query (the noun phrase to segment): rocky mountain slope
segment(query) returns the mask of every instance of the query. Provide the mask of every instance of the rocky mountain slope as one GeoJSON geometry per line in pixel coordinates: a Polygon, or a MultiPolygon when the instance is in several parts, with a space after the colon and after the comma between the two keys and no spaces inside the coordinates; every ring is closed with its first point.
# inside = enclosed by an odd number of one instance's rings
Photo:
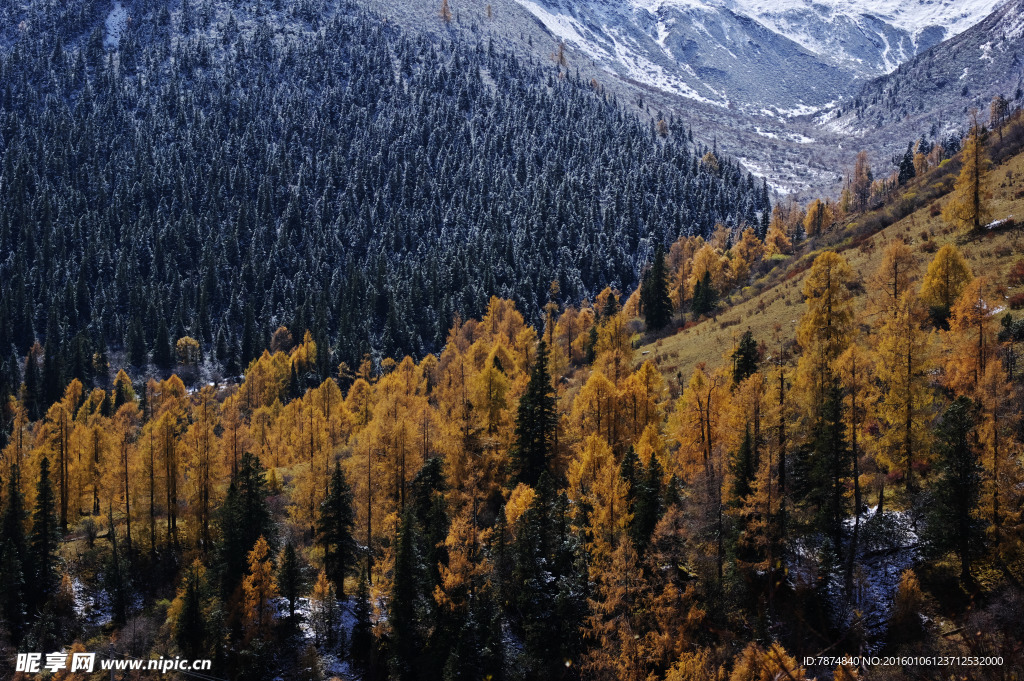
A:
{"type": "Polygon", "coordinates": [[[1016,91],[1023,38],[1007,22],[1021,13],[1019,0],[916,0],[912,2],[835,0],[584,0],[449,0],[453,21],[446,23],[439,17],[440,0],[360,0],[402,25],[442,36],[462,35],[472,40],[489,40],[539,62],[561,62],[567,71],[577,72],[608,93],[633,104],[654,121],[672,116],[692,128],[696,136],[736,157],[782,192],[819,192],[833,188],[860,149],[868,149],[875,167],[887,171],[890,157],[911,139],[931,135],[933,139],[964,128],[966,111],[1001,92],[1011,101],[1016,91]],[[924,96],[930,91],[942,93],[939,98],[924,96]],[[894,85],[906,79],[910,87],[894,85]]]}
{"type": "Polygon", "coordinates": [[[754,113],[796,114],[825,105],[853,91],[860,80],[889,72],[920,52],[982,20],[997,5],[997,0],[900,3],[892,0],[813,2],[809,0],[603,0],[515,0],[555,36],[618,75],[689,98],[754,113]]]}
{"type": "Polygon", "coordinates": [[[873,142],[881,135],[906,137],[921,134],[939,137],[962,128],[972,107],[982,110],[982,122],[988,122],[989,104],[994,96],[1001,95],[1012,105],[1019,105],[1024,91],[1024,0],[1014,0],[1003,5],[981,22],[953,38],[929,49],[900,66],[892,73],[866,83],[856,96],[829,108],[816,118],[819,126],[837,133],[864,138],[873,142]]]}

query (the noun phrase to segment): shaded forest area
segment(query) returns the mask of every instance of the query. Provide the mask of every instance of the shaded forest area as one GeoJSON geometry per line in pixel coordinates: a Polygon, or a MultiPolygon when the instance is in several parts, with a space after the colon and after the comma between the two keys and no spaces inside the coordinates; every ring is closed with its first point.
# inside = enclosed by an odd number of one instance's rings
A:
{"type": "Polygon", "coordinates": [[[454,315],[480,316],[492,294],[513,299],[536,322],[550,280],[561,282],[560,300],[573,304],[609,285],[631,289],[656,245],[683,235],[709,234],[715,223],[761,225],[770,210],[767,188],[727,158],[702,164],[706,151],[676,122],[644,123],[565,68],[522,62],[489,44],[469,45],[410,36],[348,3],[237,6],[211,2],[175,6],[140,1],[124,5],[130,20],[113,36],[98,3],[0,3],[5,28],[0,53],[0,393],[17,391],[19,360],[38,339],[52,360],[46,380],[47,404],[72,377],[89,384],[114,352],[139,371],[173,368],[173,341],[188,334],[230,376],[238,375],[266,346],[266,333],[280,325],[312,332],[321,351],[311,379],[317,384],[341,362],[438,351],[454,315]]]}
{"type": "Polygon", "coordinates": [[[805,655],[941,655],[1001,658],[999,666],[948,666],[950,674],[1004,681],[1023,668],[1024,486],[1020,342],[1024,261],[994,268],[1019,252],[1014,173],[989,161],[1020,164],[1021,114],[993,102],[990,131],[975,118],[964,140],[913,145],[878,177],[861,156],[839,200],[769,206],[766,188],[671,121],[643,124],[564,70],[521,63],[486,46],[431,46],[347,5],[162,6],[137,3],[116,45],[98,24],[97,6],[4,5],[0,70],[0,254],[4,416],[0,484],[0,653],[83,649],[116,656],[212,658],[216,678],[566,679],[704,681],[904,678],[927,668],[804,664],[805,655]],[[771,335],[738,330],[727,344],[717,334],[743,304],[751,319],[786,297],[771,335]],[[682,339],[712,358],[676,371],[660,348],[682,339]],[[849,262],[877,249],[870,270],[856,272],[849,262]]]}
{"type": "MultiPolygon", "coordinates": [[[[238,385],[189,390],[178,376],[137,386],[121,371],[112,390],[87,389],[76,379],[37,422],[14,400],[15,428],[3,455],[2,581],[10,586],[1,604],[8,639],[44,649],[77,640],[88,651],[112,641],[117,654],[210,657],[228,678],[323,678],[327,674],[406,679],[460,678],[719,679],[806,678],[803,656],[823,653],[999,656],[1003,666],[956,668],[977,678],[1001,679],[1020,664],[1019,581],[1023,573],[1020,369],[1014,363],[1024,324],[995,310],[992,281],[975,276],[956,245],[946,244],[924,263],[902,240],[891,240],[872,279],[872,293],[858,293],[846,258],[830,250],[816,256],[801,285],[804,301],[791,354],[772,355],[748,331],[715,367],[700,365],[687,377],[667,377],[635,350],[638,294],[621,306],[610,288],[582,307],[549,306],[542,329],[530,327],[511,301],[493,298],[483,318],[454,324],[441,354],[364,364],[344,391],[334,377],[304,391],[294,382],[319,352],[310,333],[296,343],[284,327],[238,385]],[[953,300],[947,320],[936,326],[928,310],[953,300]],[[875,310],[868,330],[854,319],[862,304],[875,310]]],[[[659,297],[681,285],[688,299],[706,275],[685,255],[667,259],[659,297]]],[[[671,253],[706,252],[700,237],[678,241],[671,253]]],[[[902,667],[874,667],[865,678],[902,678],[902,667]]],[[[849,680],[859,671],[841,666],[815,670],[849,680]]]]}

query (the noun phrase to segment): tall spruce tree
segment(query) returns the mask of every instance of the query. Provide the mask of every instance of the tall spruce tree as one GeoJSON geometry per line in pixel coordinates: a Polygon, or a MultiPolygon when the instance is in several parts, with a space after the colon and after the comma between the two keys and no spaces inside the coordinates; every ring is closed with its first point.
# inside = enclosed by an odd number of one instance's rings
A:
{"type": "Polygon", "coordinates": [[[664,493],[664,470],[655,452],[652,452],[648,464],[644,470],[638,471],[637,480],[637,490],[632,503],[633,518],[630,529],[631,536],[639,554],[643,555],[651,538],[655,528],[665,512],[664,493]]]}
{"type": "Polygon", "coordinates": [[[268,491],[264,468],[258,458],[250,452],[245,452],[241,458],[237,475],[230,482],[227,493],[219,511],[220,542],[217,548],[217,557],[222,591],[225,597],[229,596],[245,574],[247,567],[247,555],[261,535],[266,538],[272,547],[275,535],[273,522],[267,502],[268,491]]]}
{"type": "Polygon", "coordinates": [[[288,601],[290,618],[295,619],[295,605],[304,589],[303,576],[293,544],[289,541],[285,545],[278,570],[277,581],[281,595],[288,601]]]}
{"type": "Polygon", "coordinates": [[[977,512],[981,497],[982,471],[977,442],[978,406],[967,397],[960,396],[945,410],[937,431],[939,457],[937,463],[938,477],[933,486],[929,517],[925,535],[934,553],[955,552],[961,563],[961,581],[965,584],[973,584],[971,569],[973,559],[982,550],[984,535],[984,524],[977,512]]]}
{"type": "Polygon", "coordinates": [[[152,360],[153,364],[159,369],[168,370],[172,368],[173,364],[173,355],[170,334],[166,320],[161,315],[157,330],[153,347],[152,360]]]}
{"type": "Polygon", "coordinates": [[[713,285],[709,271],[705,271],[701,279],[696,282],[691,303],[691,310],[694,320],[712,312],[716,309],[718,301],[718,295],[713,285]]]}
{"type": "Polygon", "coordinates": [[[813,507],[817,528],[830,539],[837,554],[841,554],[842,523],[846,515],[847,501],[845,495],[846,483],[851,473],[850,449],[846,439],[846,431],[843,415],[843,394],[838,382],[833,381],[826,393],[820,416],[814,428],[814,436],[808,468],[806,498],[813,507]]]}
{"type": "Polygon", "coordinates": [[[730,491],[731,502],[736,505],[741,505],[752,491],[757,471],[757,462],[755,458],[755,451],[749,423],[745,425],[744,437],[739,447],[732,457],[730,463],[730,472],[732,476],[732,483],[730,491]]]}
{"type": "Polygon", "coordinates": [[[20,467],[15,463],[10,470],[2,518],[0,518],[0,586],[0,613],[10,633],[12,642],[19,643],[25,632],[27,609],[26,577],[27,553],[27,543],[24,531],[25,517],[24,501],[20,489],[20,467]]]}
{"type": "Polygon", "coordinates": [[[36,498],[31,532],[29,553],[32,576],[29,590],[30,612],[38,613],[56,592],[58,584],[58,550],[60,538],[54,491],[51,483],[48,458],[44,457],[40,463],[39,477],[36,489],[36,498]]]}
{"type": "Polygon", "coordinates": [[[536,485],[542,473],[548,470],[553,453],[553,443],[557,425],[556,398],[548,370],[548,350],[545,342],[541,341],[538,346],[536,358],[526,390],[519,403],[515,428],[515,444],[512,453],[514,480],[532,486],[536,485]]]}
{"type": "Polygon", "coordinates": [[[420,624],[424,603],[422,599],[422,562],[418,550],[419,538],[415,520],[411,509],[407,509],[402,519],[396,542],[394,569],[389,612],[389,621],[392,633],[389,644],[391,678],[401,680],[416,677],[417,659],[423,647],[423,639],[420,624]]]}
{"type": "Polygon", "coordinates": [[[108,535],[111,545],[111,552],[104,569],[104,586],[108,596],[111,608],[112,622],[117,626],[122,626],[127,620],[131,603],[131,586],[130,581],[131,567],[123,552],[119,549],[116,530],[111,507],[108,513],[108,535]]]}
{"type": "Polygon", "coordinates": [[[556,493],[550,476],[545,473],[538,482],[533,502],[518,522],[511,547],[511,563],[506,590],[506,613],[523,642],[528,655],[531,678],[558,678],[564,671],[566,661],[578,660],[581,649],[580,629],[586,612],[587,584],[588,576],[584,561],[580,560],[580,543],[570,527],[569,502],[564,492],[556,493]]]}
{"type": "Polygon", "coordinates": [[[663,247],[659,244],[656,249],[653,263],[644,275],[641,285],[640,294],[641,309],[645,317],[646,326],[648,331],[656,332],[666,327],[671,320],[672,306],[668,288],[668,275],[663,247]]]}
{"type": "Polygon", "coordinates": [[[369,587],[365,568],[360,573],[355,596],[355,603],[353,609],[354,621],[350,637],[349,657],[356,665],[365,670],[371,667],[373,661],[374,641],[372,629],[369,587]]]}
{"type": "Polygon", "coordinates": [[[353,503],[353,492],[340,465],[337,461],[328,488],[327,497],[321,502],[316,530],[318,543],[324,548],[324,569],[328,579],[333,583],[339,598],[344,599],[344,578],[356,563],[356,543],[353,533],[355,518],[353,503]]]}
{"type": "Polygon", "coordinates": [[[732,354],[733,364],[733,380],[736,385],[759,370],[760,353],[755,339],[751,330],[747,329],[742,335],[736,349],[732,354]]]}
{"type": "Polygon", "coordinates": [[[197,559],[185,570],[179,594],[180,608],[177,613],[177,617],[173,620],[172,633],[175,642],[185,655],[192,658],[202,657],[212,635],[206,611],[206,603],[209,598],[209,587],[206,581],[205,570],[197,559]]]}
{"type": "Polygon", "coordinates": [[[435,457],[427,460],[412,481],[410,502],[421,540],[421,552],[426,567],[428,583],[428,595],[432,594],[434,586],[440,582],[439,564],[446,560],[446,550],[443,543],[449,532],[449,521],[445,496],[447,489],[441,458],[435,457]]]}

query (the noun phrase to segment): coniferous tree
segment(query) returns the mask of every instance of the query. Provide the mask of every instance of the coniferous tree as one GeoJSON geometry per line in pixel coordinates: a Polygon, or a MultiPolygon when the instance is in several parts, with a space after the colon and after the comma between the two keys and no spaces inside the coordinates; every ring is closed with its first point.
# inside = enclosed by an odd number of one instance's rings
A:
{"type": "Polygon", "coordinates": [[[899,159],[897,180],[900,186],[904,185],[916,176],[916,172],[914,162],[913,142],[909,142],[905,153],[899,159]]]}
{"type": "Polygon", "coordinates": [[[337,603],[337,594],[333,585],[322,569],[318,574],[310,598],[310,624],[314,634],[315,641],[326,650],[331,650],[335,648],[341,633],[339,625],[339,609],[337,603]]]}
{"type": "Polygon", "coordinates": [[[32,575],[28,591],[30,611],[38,613],[56,592],[58,583],[58,549],[60,538],[59,527],[57,519],[55,497],[50,478],[48,458],[44,457],[40,463],[39,477],[36,489],[36,498],[31,532],[29,553],[32,575]]]}
{"type": "Polygon", "coordinates": [[[535,486],[541,475],[548,470],[550,460],[554,452],[552,451],[557,419],[555,410],[556,398],[548,371],[548,352],[545,342],[541,341],[538,346],[535,360],[526,390],[519,403],[515,429],[515,443],[512,455],[514,477],[516,481],[535,486]]]}
{"type": "Polygon", "coordinates": [[[229,485],[228,491],[219,511],[220,541],[217,552],[222,591],[225,596],[229,595],[241,580],[246,571],[248,553],[260,537],[268,538],[268,544],[273,545],[274,528],[267,501],[268,492],[264,469],[258,458],[250,452],[245,452],[240,460],[238,472],[229,485]]]}
{"type": "Polygon", "coordinates": [[[969,264],[954,244],[945,244],[936,254],[929,266],[923,280],[920,295],[929,308],[934,325],[939,328],[948,329],[948,320],[953,304],[973,277],[969,264]]]}
{"type": "Polygon", "coordinates": [[[390,601],[389,616],[392,632],[390,643],[390,654],[391,678],[400,679],[415,678],[417,652],[422,650],[422,638],[419,625],[423,604],[421,597],[421,556],[417,550],[419,542],[416,525],[411,508],[403,516],[396,543],[393,582],[390,601]]]}
{"type": "Polygon", "coordinates": [[[596,356],[596,350],[598,342],[598,333],[597,324],[593,324],[590,328],[584,354],[584,360],[586,364],[591,365],[594,363],[596,356]]]}
{"type": "Polygon", "coordinates": [[[37,342],[29,352],[25,360],[24,368],[23,391],[22,399],[31,420],[37,420],[42,417],[45,409],[45,401],[43,393],[43,377],[40,362],[42,358],[42,349],[37,342]]]}
{"type": "Polygon", "coordinates": [[[246,557],[248,569],[243,584],[244,608],[245,612],[244,629],[248,640],[259,639],[265,641],[269,638],[275,618],[273,601],[278,595],[277,584],[274,574],[269,544],[261,534],[246,557]]]}
{"type": "Polygon", "coordinates": [[[506,611],[512,618],[515,630],[520,632],[531,661],[535,678],[557,678],[556,673],[564,668],[564,661],[578,658],[581,645],[578,632],[585,614],[587,572],[579,558],[579,542],[570,528],[567,496],[554,491],[550,476],[544,473],[538,482],[533,501],[517,523],[509,557],[506,611]]]}
{"type": "Polygon", "coordinates": [[[280,565],[278,571],[277,580],[281,594],[288,601],[290,618],[295,619],[295,604],[304,589],[302,571],[293,545],[289,540],[283,550],[280,565]]]}
{"type": "Polygon", "coordinates": [[[130,603],[130,567],[118,547],[116,531],[111,510],[109,516],[109,527],[108,534],[111,544],[111,553],[104,572],[105,589],[110,599],[112,620],[115,625],[123,625],[127,619],[130,603]]]}
{"type": "Polygon", "coordinates": [[[653,263],[644,276],[641,284],[640,295],[641,309],[645,317],[646,326],[649,331],[658,331],[666,327],[671,320],[672,307],[668,289],[668,275],[666,267],[664,251],[660,243],[656,249],[653,263]]]}
{"type": "Polygon", "coordinates": [[[362,668],[366,669],[371,665],[373,658],[373,640],[370,603],[369,596],[369,587],[364,568],[360,573],[355,596],[355,603],[353,609],[354,622],[350,638],[349,657],[362,668]]]}
{"type": "Polygon", "coordinates": [[[205,567],[197,558],[185,571],[177,597],[172,606],[172,633],[175,642],[185,655],[194,658],[202,657],[208,647],[211,633],[211,624],[208,620],[207,611],[207,602],[209,598],[205,567]]]}
{"type": "Polygon", "coordinates": [[[732,483],[730,493],[733,504],[741,504],[746,497],[752,492],[754,482],[757,472],[757,464],[749,422],[745,427],[744,437],[739,447],[733,456],[730,465],[730,472],[732,476],[732,483]]]}
{"type": "Polygon", "coordinates": [[[240,351],[240,369],[245,370],[248,366],[250,362],[258,356],[261,344],[258,338],[255,320],[253,310],[251,304],[246,304],[245,306],[243,327],[240,351]]]}
{"type": "Polygon", "coordinates": [[[760,353],[753,335],[752,331],[748,329],[742,335],[738,345],[732,356],[733,360],[733,378],[734,384],[738,384],[758,371],[760,358],[760,353]]]}
{"type": "Polygon", "coordinates": [[[968,585],[974,584],[971,574],[972,559],[980,552],[983,540],[984,524],[976,514],[980,501],[982,481],[982,467],[976,447],[975,430],[978,424],[978,407],[968,398],[960,395],[944,412],[937,432],[939,458],[937,464],[939,476],[934,485],[926,534],[930,545],[935,553],[956,552],[961,564],[961,581],[968,585]]]}
{"type": "Polygon", "coordinates": [[[445,497],[447,488],[440,458],[431,458],[426,461],[412,482],[411,497],[411,506],[421,542],[420,550],[423,556],[428,582],[426,595],[430,595],[440,579],[438,565],[446,559],[444,541],[449,531],[449,522],[445,497]]]}
{"type": "Polygon", "coordinates": [[[710,271],[706,270],[701,278],[696,283],[691,304],[691,311],[695,319],[712,312],[717,308],[718,295],[712,283],[710,271]]]}
{"type": "Polygon", "coordinates": [[[45,410],[47,406],[60,399],[64,388],[60,342],[58,337],[54,337],[53,340],[48,340],[44,353],[42,374],[41,409],[45,410]]]}
{"type": "Polygon", "coordinates": [[[317,540],[324,549],[324,568],[325,572],[334,585],[339,597],[345,599],[344,580],[347,573],[354,567],[356,558],[356,544],[353,532],[355,517],[353,506],[353,494],[339,463],[337,461],[329,484],[327,497],[321,502],[317,529],[317,540]]]}
{"type": "Polygon", "coordinates": [[[129,325],[127,334],[125,340],[125,348],[127,352],[128,360],[131,365],[137,367],[145,367],[148,358],[142,326],[142,322],[138,317],[134,317],[129,325]]]}
{"type": "Polygon", "coordinates": [[[988,169],[988,162],[983,146],[984,142],[980,125],[977,118],[977,110],[972,112],[972,126],[961,151],[962,168],[951,196],[944,206],[942,213],[944,219],[965,231],[979,231],[987,217],[988,211],[984,199],[983,185],[988,169]]]}
{"type": "Polygon", "coordinates": [[[633,517],[631,525],[631,535],[639,553],[643,554],[658,523],[661,519],[665,511],[665,505],[663,499],[663,486],[664,470],[659,461],[656,452],[652,452],[647,467],[639,481],[639,486],[633,505],[633,517]]]}
{"type": "Polygon", "coordinates": [[[27,587],[26,561],[29,557],[27,551],[27,543],[24,531],[25,515],[24,503],[20,489],[20,472],[18,464],[14,464],[10,470],[0,527],[0,584],[4,585],[0,592],[0,613],[10,632],[13,642],[19,642],[25,630],[27,611],[27,587]]]}
{"type": "Polygon", "coordinates": [[[832,546],[837,553],[841,551],[842,523],[846,516],[847,502],[845,497],[847,480],[850,474],[850,460],[844,420],[842,391],[837,382],[833,382],[828,388],[818,421],[815,428],[806,481],[806,499],[814,508],[817,528],[832,541],[832,546]]]}
{"type": "Polygon", "coordinates": [[[603,319],[607,319],[615,315],[619,309],[619,298],[612,292],[607,297],[603,308],[601,311],[601,316],[603,319]]]}
{"type": "Polygon", "coordinates": [[[171,346],[171,342],[169,330],[165,319],[161,316],[157,330],[153,347],[152,360],[153,364],[159,369],[168,370],[172,368],[173,364],[173,358],[171,346]]]}

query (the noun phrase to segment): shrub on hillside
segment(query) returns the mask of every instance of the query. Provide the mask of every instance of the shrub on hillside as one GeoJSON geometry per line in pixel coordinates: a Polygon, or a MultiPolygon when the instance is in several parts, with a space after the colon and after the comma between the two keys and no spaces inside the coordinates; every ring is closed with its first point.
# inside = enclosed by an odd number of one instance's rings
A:
{"type": "Polygon", "coordinates": [[[1019,286],[1024,285],[1024,260],[1018,260],[1011,269],[1007,279],[1010,286],[1019,286]]]}

